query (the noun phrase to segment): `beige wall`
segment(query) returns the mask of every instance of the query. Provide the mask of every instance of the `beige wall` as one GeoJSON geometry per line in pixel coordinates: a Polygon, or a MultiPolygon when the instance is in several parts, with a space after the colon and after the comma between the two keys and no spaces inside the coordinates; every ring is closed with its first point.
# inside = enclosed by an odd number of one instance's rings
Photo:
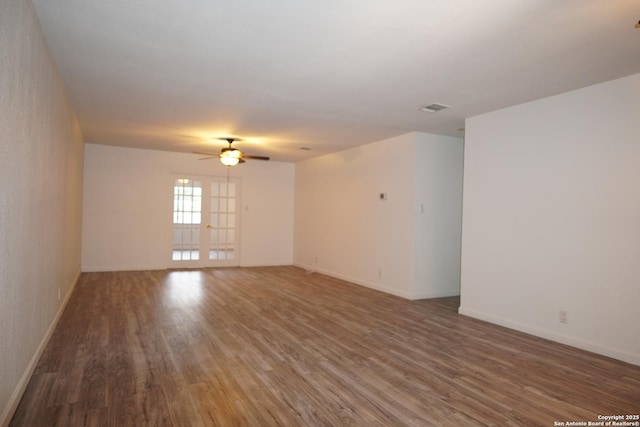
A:
{"type": "Polygon", "coordinates": [[[0,4],[0,301],[0,425],[6,424],[17,404],[41,349],[79,273],[83,146],[78,126],[61,81],[51,60],[31,4],[28,0],[3,0],[0,4]]]}

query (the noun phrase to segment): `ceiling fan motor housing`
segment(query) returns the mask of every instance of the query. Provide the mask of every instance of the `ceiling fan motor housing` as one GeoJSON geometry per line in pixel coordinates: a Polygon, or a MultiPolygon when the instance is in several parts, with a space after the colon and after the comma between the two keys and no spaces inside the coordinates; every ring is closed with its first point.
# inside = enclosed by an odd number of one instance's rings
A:
{"type": "Polygon", "coordinates": [[[238,158],[242,157],[242,155],[241,151],[235,148],[230,147],[226,147],[221,150],[221,156],[238,158]]]}

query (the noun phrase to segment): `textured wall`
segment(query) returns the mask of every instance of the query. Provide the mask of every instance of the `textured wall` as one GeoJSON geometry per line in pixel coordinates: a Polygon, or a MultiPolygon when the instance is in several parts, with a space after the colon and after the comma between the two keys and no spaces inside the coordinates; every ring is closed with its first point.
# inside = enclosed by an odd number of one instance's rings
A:
{"type": "Polygon", "coordinates": [[[0,6],[0,304],[0,425],[6,422],[19,398],[39,350],[79,272],[83,146],[78,126],[65,94],[64,86],[53,65],[31,4],[28,0],[2,0],[0,6]]]}

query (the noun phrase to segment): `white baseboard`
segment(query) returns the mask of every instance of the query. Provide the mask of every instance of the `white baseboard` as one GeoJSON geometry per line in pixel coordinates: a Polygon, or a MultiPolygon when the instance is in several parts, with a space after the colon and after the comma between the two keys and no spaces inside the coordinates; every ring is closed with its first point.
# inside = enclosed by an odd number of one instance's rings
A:
{"type": "Polygon", "coordinates": [[[0,427],[7,427],[9,424],[17,408],[29,382],[37,364],[45,348],[48,343],[78,281],[81,272],[79,272],[72,284],[57,312],[45,333],[35,352],[29,362],[23,374],[0,417],[0,427]]]}
{"type": "Polygon", "coordinates": [[[294,264],[294,266],[310,271],[316,272],[345,281],[358,285],[410,300],[414,300],[440,298],[446,297],[459,296],[460,294],[459,290],[453,291],[434,291],[417,293],[417,294],[383,286],[376,283],[367,282],[356,278],[326,270],[316,268],[316,267],[300,264],[294,264]]]}
{"type": "Polygon", "coordinates": [[[293,265],[311,272],[316,272],[328,276],[349,282],[354,284],[372,289],[410,300],[417,299],[412,294],[392,288],[382,286],[378,284],[367,282],[353,277],[314,267],[301,264],[295,264],[293,265]]]}
{"type": "Polygon", "coordinates": [[[502,326],[563,344],[616,359],[625,362],[640,366],[640,355],[628,353],[599,345],[595,343],[568,336],[561,335],[554,332],[533,326],[516,322],[511,320],[491,315],[466,308],[461,306],[458,311],[460,314],[502,326]]]}
{"type": "Polygon", "coordinates": [[[443,291],[425,292],[413,294],[412,300],[428,299],[441,298],[459,296],[461,291],[457,290],[458,291],[443,291]]]}
{"type": "Polygon", "coordinates": [[[248,264],[242,263],[238,266],[244,268],[252,268],[273,267],[281,267],[292,266],[292,264],[290,263],[283,263],[279,262],[281,263],[246,263],[248,264]]]}
{"type": "Polygon", "coordinates": [[[109,272],[132,271],[139,271],[162,270],[166,270],[168,267],[165,265],[143,265],[139,266],[82,266],[82,272],[109,272]]]}

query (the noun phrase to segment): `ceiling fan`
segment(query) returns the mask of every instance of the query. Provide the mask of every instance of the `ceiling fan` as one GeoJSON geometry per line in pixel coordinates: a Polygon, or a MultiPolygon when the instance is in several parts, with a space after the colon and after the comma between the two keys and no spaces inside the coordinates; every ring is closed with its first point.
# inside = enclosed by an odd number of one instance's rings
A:
{"type": "Polygon", "coordinates": [[[246,155],[241,151],[231,146],[232,142],[241,141],[237,138],[218,138],[227,141],[229,145],[221,150],[220,154],[205,152],[193,151],[193,153],[209,156],[199,160],[203,160],[217,157],[225,166],[234,166],[240,163],[244,163],[245,159],[264,160],[268,160],[271,158],[264,156],[256,156],[246,155]]]}

